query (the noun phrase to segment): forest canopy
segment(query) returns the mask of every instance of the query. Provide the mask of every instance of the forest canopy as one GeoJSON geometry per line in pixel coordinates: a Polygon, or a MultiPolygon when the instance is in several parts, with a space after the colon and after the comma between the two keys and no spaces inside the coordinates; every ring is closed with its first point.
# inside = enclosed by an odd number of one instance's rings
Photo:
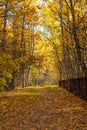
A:
{"type": "Polygon", "coordinates": [[[85,0],[28,0],[0,0],[0,91],[4,89],[9,90],[16,88],[14,87],[22,86],[20,87],[28,86],[33,84],[52,83],[58,83],[59,80],[72,79],[72,78],[85,77],[87,76],[87,1],[85,0]]]}

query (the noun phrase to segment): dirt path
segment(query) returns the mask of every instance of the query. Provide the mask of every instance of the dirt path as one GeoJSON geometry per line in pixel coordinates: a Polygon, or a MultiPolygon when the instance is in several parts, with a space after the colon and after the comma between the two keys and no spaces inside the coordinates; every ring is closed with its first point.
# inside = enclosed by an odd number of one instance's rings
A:
{"type": "MultiPolygon", "coordinates": [[[[54,87],[55,88],[34,88],[36,89],[33,89],[41,94],[31,95],[24,95],[8,96],[2,97],[2,105],[0,106],[1,114],[2,117],[0,123],[0,130],[87,130],[87,103],[70,93],[63,89],[54,87]]],[[[29,89],[26,89],[25,92],[30,91],[29,89]]]]}

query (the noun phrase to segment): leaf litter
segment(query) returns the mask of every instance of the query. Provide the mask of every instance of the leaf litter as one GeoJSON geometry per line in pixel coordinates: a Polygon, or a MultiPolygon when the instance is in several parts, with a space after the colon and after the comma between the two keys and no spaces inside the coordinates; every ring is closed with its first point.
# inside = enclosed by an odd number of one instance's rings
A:
{"type": "Polygon", "coordinates": [[[84,101],[78,97],[70,93],[64,89],[63,88],[55,87],[36,87],[32,88],[29,88],[21,89],[6,93],[0,94],[0,130],[87,130],[87,102],[84,101]]]}

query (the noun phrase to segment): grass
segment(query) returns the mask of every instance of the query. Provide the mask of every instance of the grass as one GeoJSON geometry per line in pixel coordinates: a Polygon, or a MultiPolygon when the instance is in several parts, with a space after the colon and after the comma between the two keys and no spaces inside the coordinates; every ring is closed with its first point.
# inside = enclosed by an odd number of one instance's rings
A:
{"type": "Polygon", "coordinates": [[[4,96],[6,97],[13,96],[11,97],[16,96],[22,96],[26,95],[24,96],[35,95],[39,95],[40,93],[34,88],[36,87],[27,87],[25,88],[20,88],[10,91],[6,92],[2,92],[0,93],[0,97],[4,97],[4,96]]]}
{"type": "Polygon", "coordinates": [[[21,94],[25,95],[37,95],[41,94],[37,91],[33,89],[30,89],[30,91],[26,91],[21,94]]]}
{"type": "Polygon", "coordinates": [[[36,96],[34,95],[40,95],[40,92],[38,92],[37,88],[43,88],[47,90],[52,91],[54,90],[55,92],[57,90],[62,92],[66,92],[66,89],[62,88],[57,85],[47,85],[41,86],[37,85],[39,86],[29,86],[22,88],[19,87],[14,90],[6,92],[2,92],[0,93],[0,97],[6,97],[13,96],[11,97],[16,96],[25,96],[23,95],[28,96],[34,96],[32,95],[36,96]]]}

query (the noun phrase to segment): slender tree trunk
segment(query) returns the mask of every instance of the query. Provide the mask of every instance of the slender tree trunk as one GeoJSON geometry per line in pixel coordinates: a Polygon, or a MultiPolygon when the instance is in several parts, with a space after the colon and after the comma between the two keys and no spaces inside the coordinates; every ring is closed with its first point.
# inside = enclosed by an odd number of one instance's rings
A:
{"type": "Polygon", "coordinates": [[[6,48],[6,30],[7,22],[7,18],[8,8],[7,10],[8,6],[6,2],[4,5],[5,9],[4,7],[4,19],[3,32],[3,41],[1,46],[3,51],[5,52],[6,48]]]}
{"type": "MultiPolygon", "coordinates": [[[[77,34],[76,20],[75,15],[74,6],[72,0],[70,0],[71,13],[72,17],[72,23],[73,21],[72,30],[73,36],[76,46],[77,55],[79,63],[79,64],[81,67],[85,75],[85,80],[87,78],[87,69],[85,65],[83,60],[82,59],[80,47],[80,42],[78,37],[77,34]]],[[[85,83],[83,86],[83,91],[85,92],[83,92],[85,97],[87,98],[87,88],[86,84],[87,81],[86,80],[84,81],[85,83]]],[[[79,86],[78,85],[78,87],[79,87],[79,86]]]]}

